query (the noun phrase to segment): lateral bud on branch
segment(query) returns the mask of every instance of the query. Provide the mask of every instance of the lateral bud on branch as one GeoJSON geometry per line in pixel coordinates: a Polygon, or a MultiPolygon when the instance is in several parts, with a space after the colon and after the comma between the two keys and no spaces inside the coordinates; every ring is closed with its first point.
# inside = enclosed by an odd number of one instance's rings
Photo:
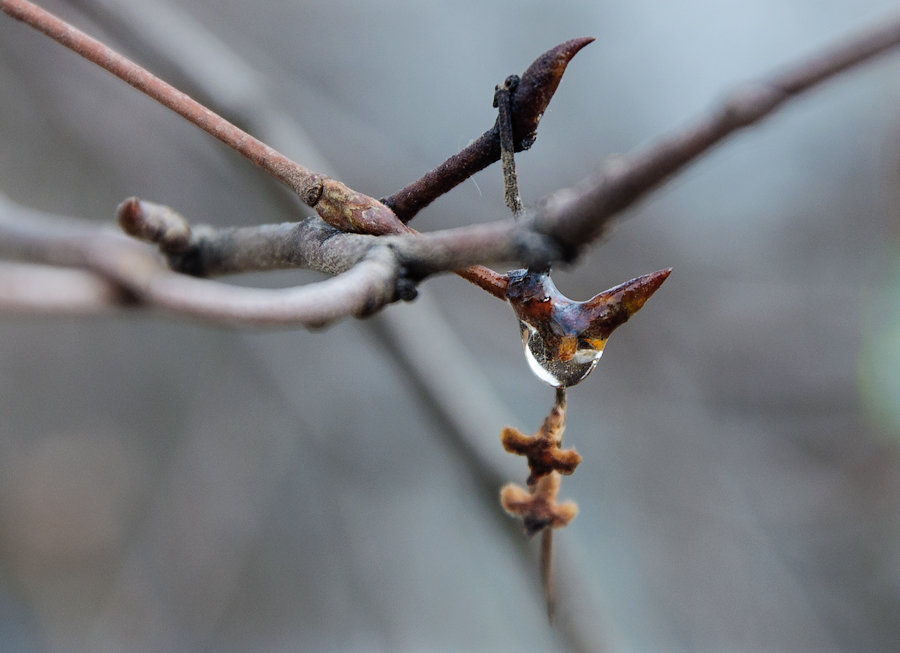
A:
{"type": "Polygon", "coordinates": [[[315,208],[318,214],[325,222],[342,231],[379,235],[410,232],[409,228],[399,220],[392,210],[377,200],[357,191],[334,179],[325,179],[322,184],[322,191],[315,208]]]}

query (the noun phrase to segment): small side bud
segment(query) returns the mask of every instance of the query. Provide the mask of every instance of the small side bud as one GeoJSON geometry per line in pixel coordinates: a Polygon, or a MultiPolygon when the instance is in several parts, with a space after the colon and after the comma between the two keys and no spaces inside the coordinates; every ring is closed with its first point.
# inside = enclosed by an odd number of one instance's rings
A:
{"type": "Polygon", "coordinates": [[[408,232],[409,228],[404,225],[390,209],[377,200],[349,188],[341,182],[328,178],[322,184],[322,193],[315,207],[318,214],[324,221],[341,231],[377,235],[408,232]]]}
{"type": "Polygon", "coordinates": [[[140,200],[135,197],[130,197],[121,203],[117,209],[117,221],[124,232],[142,241],[159,245],[160,250],[168,254],[177,254],[184,253],[190,247],[192,234],[188,222],[179,214],[168,206],[140,200]]]}

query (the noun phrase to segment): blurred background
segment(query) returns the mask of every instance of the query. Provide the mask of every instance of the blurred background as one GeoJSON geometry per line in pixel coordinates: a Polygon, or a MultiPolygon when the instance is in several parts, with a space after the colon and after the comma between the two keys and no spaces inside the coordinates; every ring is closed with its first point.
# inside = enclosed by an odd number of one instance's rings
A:
{"type": "MultiPolygon", "coordinates": [[[[582,509],[572,526],[557,533],[558,619],[547,627],[537,574],[536,548],[497,504],[501,483],[525,480],[525,462],[502,453],[497,434],[505,424],[533,432],[552,403],[553,392],[529,374],[510,308],[451,275],[427,281],[418,301],[320,331],[226,331],[146,313],[79,319],[0,317],[0,649],[13,652],[144,651],[886,651],[900,648],[900,270],[898,188],[900,177],[899,51],[833,81],[749,132],[740,133],[629,214],[607,241],[554,277],[562,291],[579,300],[642,273],[671,266],[674,274],[641,313],[614,335],[594,375],[570,391],[567,439],[586,459],[561,490],[582,509]]],[[[48,0],[46,6],[220,111],[293,158],[376,197],[387,195],[439,163],[493,124],[492,88],[558,42],[587,34],[598,39],[575,58],[542,122],[536,146],[516,159],[525,203],[582,179],[612,154],[630,151],[712,106],[724,93],[896,10],[890,0],[613,2],[460,2],[48,0]]],[[[3,16],[0,22],[0,192],[24,206],[111,224],[116,204],[131,194],[170,205],[198,224],[241,225],[291,220],[307,211],[255,168],[200,131],[39,34],[3,16]]],[[[506,214],[496,165],[433,204],[414,221],[421,231],[494,219],[506,214]]],[[[318,277],[293,271],[235,279],[238,284],[298,284],[318,277]]]]}

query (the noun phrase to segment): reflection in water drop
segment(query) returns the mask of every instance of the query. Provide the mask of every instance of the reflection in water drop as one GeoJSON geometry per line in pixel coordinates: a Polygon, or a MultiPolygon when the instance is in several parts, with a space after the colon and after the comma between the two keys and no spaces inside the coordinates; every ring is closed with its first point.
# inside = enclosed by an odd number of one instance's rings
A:
{"type": "Polygon", "coordinates": [[[577,349],[571,358],[564,361],[549,347],[537,330],[521,320],[519,323],[526,359],[531,370],[539,379],[554,387],[567,387],[577,384],[582,380],[594,369],[602,354],[602,349],[584,348],[577,349]]]}

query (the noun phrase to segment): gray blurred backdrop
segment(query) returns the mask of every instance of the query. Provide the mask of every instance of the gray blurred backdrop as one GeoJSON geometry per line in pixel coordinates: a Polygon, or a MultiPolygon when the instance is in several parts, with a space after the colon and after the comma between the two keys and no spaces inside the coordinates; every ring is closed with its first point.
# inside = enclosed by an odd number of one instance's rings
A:
{"type": "MultiPolygon", "coordinates": [[[[511,310],[453,276],[429,280],[417,302],[320,331],[243,332],[208,328],[152,314],[70,320],[0,317],[0,648],[4,651],[888,651],[900,648],[900,322],[900,260],[897,246],[900,146],[900,57],[899,52],[818,89],[752,131],[739,134],[631,213],[609,240],[554,278],[564,293],[580,299],[639,274],[671,265],[672,277],[636,318],[616,333],[594,375],[571,392],[567,439],[586,459],[561,494],[580,503],[581,514],[558,538],[560,613],[554,630],[544,620],[534,549],[497,504],[500,484],[525,478],[524,462],[501,453],[497,433],[507,423],[531,432],[552,403],[552,392],[528,373],[511,310]]],[[[572,62],[532,149],[517,159],[525,202],[583,178],[610,155],[637,147],[707,108],[738,82],[757,77],[897,8],[890,0],[456,2],[48,0],[45,5],[239,122],[286,154],[376,197],[391,193],[491,126],[493,86],[563,39],[587,34],[598,38],[572,62]]],[[[0,21],[0,192],[27,206],[110,224],[116,204],[130,194],[171,205],[196,222],[231,225],[285,221],[306,211],[252,165],[99,69],[4,15],[0,21]]],[[[414,223],[423,231],[503,217],[499,168],[491,167],[427,209],[414,223]]],[[[294,284],[317,278],[307,272],[284,272],[235,282],[294,284]]]]}

